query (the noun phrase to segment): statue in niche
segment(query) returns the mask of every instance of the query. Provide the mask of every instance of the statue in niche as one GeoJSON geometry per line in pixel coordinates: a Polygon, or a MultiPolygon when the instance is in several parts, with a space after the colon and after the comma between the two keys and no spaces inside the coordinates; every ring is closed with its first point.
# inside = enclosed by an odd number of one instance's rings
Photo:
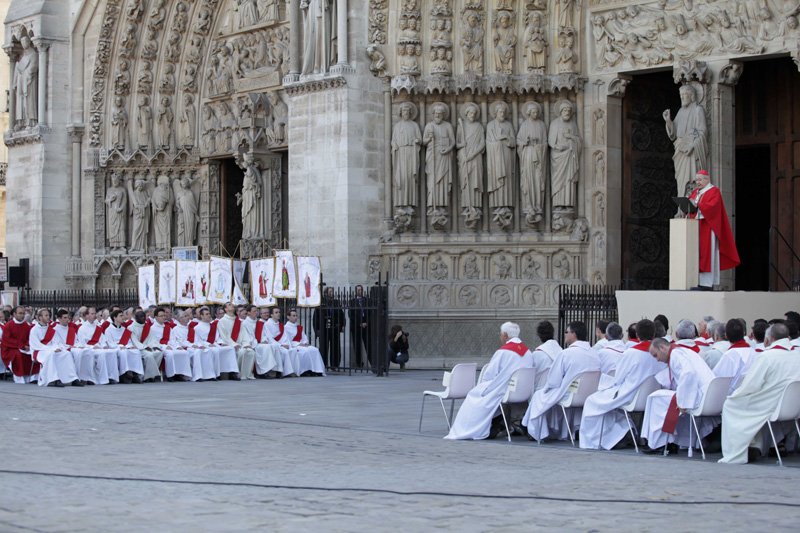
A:
{"type": "Polygon", "coordinates": [[[541,263],[531,256],[529,255],[525,257],[525,266],[522,273],[522,277],[525,279],[541,279],[544,277],[541,272],[542,268],[541,263]]]}
{"type": "Polygon", "coordinates": [[[672,121],[670,109],[664,110],[663,117],[665,121],[667,134],[674,144],[675,151],[673,157],[678,195],[686,195],[691,187],[697,171],[703,169],[708,169],[708,148],[706,136],[706,118],[703,108],[695,102],[696,94],[694,88],[690,85],[682,85],[679,89],[682,107],[672,121]]]}
{"type": "Polygon", "coordinates": [[[180,118],[181,130],[181,136],[180,143],[185,147],[189,148],[195,146],[196,122],[196,109],[194,103],[194,98],[192,94],[186,93],[184,95],[183,110],[180,118]]]}
{"type": "Polygon", "coordinates": [[[130,251],[141,253],[146,252],[149,233],[151,197],[145,179],[140,178],[126,182],[129,188],[128,195],[130,200],[129,204],[129,208],[131,216],[131,242],[130,251]]]}
{"type": "Polygon", "coordinates": [[[121,177],[117,172],[113,172],[111,176],[111,184],[107,190],[105,200],[106,210],[106,224],[108,244],[111,249],[116,250],[124,249],[126,238],[126,223],[128,216],[127,193],[124,186],[122,186],[121,177]]]}
{"type": "Polygon", "coordinates": [[[191,188],[193,181],[189,175],[173,182],[175,201],[175,209],[177,213],[177,246],[192,246],[196,244],[196,230],[198,218],[198,205],[194,194],[191,188]]]}
{"type": "Polygon", "coordinates": [[[305,40],[303,58],[302,74],[315,74],[324,72],[327,66],[325,56],[325,37],[332,35],[324,25],[331,22],[330,17],[324,15],[324,11],[330,11],[331,0],[301,0],[300,5],[301,10],[305,10],[303,33],[305,40]]]}
{"type": "Polygon", "coordinates": [[[451,63],[452,57],[452,52],[443,47],[439,47],[431,50],[431,73],[441,75],[450,75],[452,71],[451,63]]]}
{"type": "Polygon", "coordinates": [[[571,269],[568,256],[565,253],[561,252],[554,255],[552,259],[553,273],[553,277],[556,279],[567,279],[570,277],[571,269]]]}
{"type": "Polygon", "coordinates": [[[144,42],[141,53],[141,56],[149,60],[153,60],[157,59],[158,55],[158,41],[156,38],[156,34],[149,34],[144,42]]]}
{"type": "Polygon", "coordinates": [[[420,39],[419,37],[420,25],[419,27],[420,21],[415,17],[410,17],[406,18],[405,16],[401,17],[399,26],[400,30],[399,35],[399,43],[419,43],[420,39]]]}
{"type": "Polygon", "coordinates": [[[203,41],[202,37],[197,35],[193,35],[190,39],[185,58],[187,63],[192,64],[199,64],[202,59],[202,51],[203,41]]]}
{"type": "Polygon", "coordinates": [[[387,65],[385,56],[375,44],[370,44],[367,48],[367,56],[370,58],[371,62],[369,69],[375,75],[379,77],[384,77],[386,74],[386,69],[387,65]]]}
{"type": "Polygon", "coordinates": [[[597,151],[594,155],[594,170],[595,184],[598,186],[602,186],[605,182],[606,167],[605,162],[605,157],[603,151],[597,151]]]}
{"type": "Polygon", "coordinates": [[[259,207],[259,203],[262,194],[261,187],[261,173],[259,169],[255,164],[252,154],[244,153],[244,165],[245,171],[242,191],[236,194],[237,204],[242,206],[242,239],[253,239],[262,237],[261,226],[261,215],[259,207]]]}
{"type": "Polygon", "coordinates": [[[497,278],[502,280],[509,279],[511,275],[512,265],[508,260],[504,254],[500,254],[495,261],[495,271],[497,278]]]}
{"type": "Polygon", "coordinates": [[[142,62],[142,68],[137,79],[138,83],[137,90],[138,94],[145,94],[149,95],[152,91],[153,83],[152,63],[146,60],[142,62]]]}
{"type": "Polygon", "coordinates": [[[483,50],[484,30],[482,26],[482,17],[478,12],[471,10],[467,10],[463,16],[466,22],[461,39],[461,44],[464,60],[464,71],[479,74],[483,73],[483,50]]]}
{"type": "Polygon", "coordinates": [[[458,120],[458,125],[456,143],[461,193],[461,204],[466,226],[471,229],[476,228],[481,218],[482,196],[483,190],[484,172],[482,155],[486,148],[484,133],[484,129],[479,121],[480,111],[475,103],[469,102],[462,107],[462,116],[458,120]]]}
{"type": "Polygon", "coordinates": [[[166,17],[166,11],[164,7],[166,0],[155,0],[155,1],[149,13],[149,20],[147,26],[150,33],[154,35],[162,28],[166,17]]]}
{"type": "Polygon", "coordinates": [[[426,146],[427,202],[429,214],[435,218],[435,229],[443,229],[452,185],[452,151],[455,146],[455,137],[452,126],[447,120],[449,113],[448,107],[440,101],[432,105],[432,113],[433,121],[426,124],[421,143],[426,146]]]}
{"type": "Polygon", "coordinates": [[[443,280],[447,279],[448,275],[448,268],[446,264],[442,259],[442,255],[437,255],[435,259],[431,262],[430,269],[430,274],[432,279],[437,280],[443,280]]]}
{"type": "MultiPolygon", "coordinates": [[[[236,120],[227,102],[218,102],[219,115],[218,113],[219,131],[223,132],[222,146],[224,151],[232,151],[234,146],[238,145],[238,141],[234,139],[237,127],[236,120]]],[[[217,144],[218,152],[219,150],[219,144],[217,144]]]]}
{"type": "Polygon", "coordinates": [[[157,184],[152,193],[151,202],[153,209],[153,224],[155,240],[155,251],[166,251],[170,249],[171,245],[171,228],[173,204],[173,199],[171,190],[169,177],[165,175],[160,175],[157,179],[157,184]]]}
{"type": "Polygon", "coordinates": [[[604,196],[602,192],[595,193],[595,226],[600,227],[605,226],[605,201],[604,196]]]}
{"type": "Polygon", "coordinates": [[[153,145],[152,138],[153,122],[152,109],[150,105],[150,97],[145,95],[140,95],[138,105],[137,121],[138,141],[138,145],[140,149],[144,150],[153,145]]]}
{"type": "Polygon", "coordinates": [[[211,12],[209,8],[203,7],[200,11],[198,17],[193,26],[193,33],[200,35],[206,35],[210,29],[211,19],[211,12]]]}
{"type": "Polygon", "coordinates": [[[261,22],[276,21],[280,19],[279,8],[279,0],[258,0],[257,2],[258,12],[261,22]]]}
{"type": "Polygon", "coordinates": [[[512,14],[507,11],[500,11],[497,15],[497,19],[493,36],[494,48],[495,68],[498,73],[507,74],[512,74],[513,70],[513,60],[515,52],[516,40],[517,40],[513,25],[512,14]]]}
{"type": "Polygon", "coordinates": [[[431,19],[431,34],[432,38],[431,45],[435,47],[448,47],[452,44],[450,35],[452,27],[452,25],[449,19],[441,18],[431,19]]]}
{"type": "Polygon", "coordinates": [[[215,54],[209,58],[210,65],[206,69],[205,77],[207,82],[206,84],[210,95],[215,96],[220,94],[220,92],[217,83],[217,73],[219,69],[219,59],[215,54]]]}
{"type": "Polygon", "coordinates": [[[416,261],[411,256],[407,256],[402,266],[403,278],[407,280],[413,280],[417,279],[418,265],[416,261]]]}
{"type": "Polygon", "coordinates": [[[179,1],[175,7],[175,14],[173,20],[172,26],[176,32],[182,33],[186,30],[188,23],[188,19],[187,6],[183,1],[179,1]]]}
{"type": "Polygon", "coordinates": [[[528,72],[536,72],[543,73],[546,65],[546,54],[547,44],[545,32],[543,28],[541,11],[530,11],[527,15],[527,24],[524,36],[525,54],[527,63],[526,67],[528,72]]]}
{"type": "Polygon", "coordinates": [[[133,57],[134,52],[138,43],[137,31],[138,29],[136,23],[128,22],[124,35],[120,41],[120,51],[119,53],[120,57],[129,58],[133,57]]]}
{"type": "Polygon", "coordinates": [[[497,0],[497,4],[496,9],[501,10],[512,10],[514,1],[512,0],[497,0]]]}
{"type": "Polygon", "coordinates": [[[494,220],[502,228],[506,228],[511,222],[511,207],[513,203],[513,180],[515,172],[515,157],[516,137],[513,126],[507,119],[509,113],[508,106],[505,102],[500,101],[492,104],[494,119],[487,124],[486,131],[487,174],[489,206],[494,209],[494,220]]]}
{"type": "Polygon", "coordinates": [[[575,43],[575,39],[574,30],[571,28],[567,28],[559,33],[558,41],[560,48],[557,59],[557,73],[570,73],[575,72],[575,66],[578,60],[573,48],[575,43]]]}
{"type": "Polygon", "coordinates": [[[196,93],[198,89],[197,82],[197,66],[191,63],[187,63],[184,70],[183,79],[183,83],[182,87],[184,91],[194,93],[196,93]]]}
{"type": "Polygon", "coordinates": [[[595,144],[599,144],[602,145],[606,143],[605,137],[606,123],[605,118],[605,114],[604,110],[599,108],[594,111],[593,115],[594,119],[594,123],[593,136],[595,144]]]}
{"type": "Polygon", "coordinates": [[[237,0],[238,24],[239,29],[244,28],[257,24],[259,19],[255,0],[237,0]]]}
{"type": "Polygon", "coordinates": [[[127,5],[126,14],[126,18],[131,21],[135,22],[139,22],[143,14],[144,9],[143,4],[143,0],[134,0],[127,5]]]}
{"type": "Polygon", "coordinates": [[[180,45],[182,37],[181,33],[173,29],[169,34],[165,48],[165,53],[164,58],[168,63],[178,63],[182,49],[180,45]]]}
{"type": "Polygon", "coordinates": [[[475,306],[478,300],[479,292],[477,288],[473,286],[465,286],[460,289],[459,294],[459,298],[462,304],[467,307],[475,306]]]}
{"type": "Polygon", "coordinates": [[[38,74],[39,70],[38,55],[28,36],[23,36],[20,40],[22,51],[20,56],[14,66],[13,81],[13,89],[15,93],[15,118],[18,128],[23,128],[33,126],[38,122],[38,74]]]}
{"type": "Polygon", "coordinates": [[[219,124],[212,107],[208,103],[203,107],[202,120],[202,148],[204,153],[211,154],[216,153],[215,140],[219,124]]]}
{"type": "Polygon", "coordinates": [[[419,126],[415,121],[417,110],[416,106],[410,102],[402,102],[399,107],[399,120],[393,127],[391,143],[393,170],[393,206],[408,206],[415,207],[417,202],[418,177],[420,164],[419,151],[422,138],[419,126]]]}
{"type": "Polygon", "coordinates": [[[533,226],[542,221],[544,212],[543,207],[547,162],[547,145],[548,141],[547,128],[542,118],[543,114],[541,105],[537,102],[530,102],[525,105],[524,110],[525,119],[521,125],[517,135],[517,146],[520,162],[520,182],[522,209],[527,224],[533,226]]]}
{"type": "Polygon", "coordinates": [[[420,68],[417,59],[418,52],[421,50],[420,45],[410,44],[401,45],[399,49],[400,56],[399,61],[399,69],[401,74],[412,75],[420,75],[420,68]]]}
{"type": "Polygon", "coordinates": [[[557,0],[558,8],[558,19],[559,27],[574,27],[574,8],[577,0],[557,0]]]}
{"type": "Polygon", "coordinates": [[[129,119],[124,100],[121,96],[114,97],[114,106],[112,109],[111,124],[112,128],[112,147],[120,152],[124,152],[130,144],[128,132],[129,119]]]}
{"type": "Polygon", "coordinates": [[[571,102],[564,100],[558,105],[559,117],[552,122],[550,126],[548,141],[551,153],[551,188],[552,204],[554,208],[575,208],[576,187],[579,177],[580,154],[582,149],[582,144],[577,125],[573,119],[573,107],[571,102]]]}
{"type": "Polygon", "coordinates": [[[480,275],[479,268],[477,263],[477,259],[475,255],[470,255],[466,257],[463,268],[464,275],[465,279],[479,279],[480,275]]]}
{"type": "Polygon", "coordinates": [[[233,87],[232,85],[233,81],[231,50],[227,45],[222,45],[219,50],[219,61],[216,73],[216,84],[217,94],[226,94],[232,91],[233,87]]]}
{"type": "Polygon", "coordinates": [[[271,127],[273,134],[274,144],[279,145],[283,145],[286,140],[286,130],[288,123],[288,107],[276,90],[275,92],[268,93],[268,100],[271,106],[271,127]]]}
{"type": "Polygon", "coordinates": [[[159,86],[159,92],[163,94],[174,94],[176,81],[175,78],[175,66],[171,63],[164,63],[164,71],[161,78],[159,86]]]}
{"type": "Polygon", "coordinates": [[[121,59],[117,68],[114,79],[114,94],[118,96],[125,96],[130,94],[130,85],[131,77],[129,63],[126,59],[121,59]]]}
{"type": "Polygon", "coordinates": [[[161,99],[157,119],[159,138],[159,146],[163,149],[168,150],[173,146],[174,142],[173,131],[174,113],[171,107],[171,99],[167,96],[163,96],[161,99]]]}

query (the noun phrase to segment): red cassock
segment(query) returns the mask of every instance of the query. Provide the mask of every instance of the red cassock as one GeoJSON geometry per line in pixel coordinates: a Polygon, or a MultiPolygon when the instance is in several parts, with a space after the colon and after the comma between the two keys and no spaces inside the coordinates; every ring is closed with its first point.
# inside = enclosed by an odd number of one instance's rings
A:
{"type": "Polygon", "coordinates": [[[6,366],[9,366],[14,374],[19,377],[26,376],[38,373],[39,369],[39,363],[33,364],[32,360],[30,355],[22,353],[20,350],[29,346],[29,334],[33,324],[23,323],[17,323],[13,319],[5,323],[1,345],[2,359],[6,366]]]}
{"type": "MultiPolygon", "coordinates": [[[[711,232],[713,231],[719,244],[720,264],[720,270],[726,270],[734,268],[739,265],[740,261],[734,238],[719,188],[712,185],[700,198],[698,208],[704,217],[699,220],[699,272],[711,272],[711,232]]],[[[695,189],[688,198],[693,200],[697,198],[699,189],[695,189]]],[[[693,218],[697,215],[693,214],[689,216],[693,218]]]]}

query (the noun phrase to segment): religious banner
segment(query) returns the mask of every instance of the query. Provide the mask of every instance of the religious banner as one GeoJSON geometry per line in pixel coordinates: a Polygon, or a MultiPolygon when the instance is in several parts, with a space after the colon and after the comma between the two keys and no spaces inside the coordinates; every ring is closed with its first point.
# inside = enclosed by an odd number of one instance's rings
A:
{"type": "Polygon", "coordinates": [[[297,265],[297,276],[299,281],[297,299],[297,307],[318,307],[321,303],[321,293],[320,289],[321,277],[321,269],[319,257],[313,256],[309,257],[301,256],[296,257],[297,265]]]}
{"type": "Polygon", "coordinates": [[[242,288],[247,262],[245,261],[233,260],[233,298],[232,300],[235,305],[247,305],[249,302],[245,296],[242,288]]]}
{"type": "Polygon", "coordinates": [[[139,306],[145,309],[152,306],[156,306],[157,302],[155,284],[155,265],[149,265],[138,268],[138,288],[139,306]]]}
{"type": "Polygon", "coordinates": [[[158,305],[175,304],[176,300],[176,261],[160,261],[159,266],[158,305]]]}
{"type": "Polygon", "coordinates": [[[185,307],[194,306],[196,302],[196,287],[195,285],[196,261],[177,261],[176,269],[177,291],[176,305],[185,307]]]}
{"type": "Polygon", "coordinates": [[[233,280],[232,273],[232,260],[229,258],[211,256],[210,261],[210,270],[211,274],[210,281],[210,290],[208,298],[210,303],[224,304],[231,301],[233,280]]]}
{"type": "Polygon", "coordinates": [[[297,298],[297,279],[294,258],[291,250],[275,250],[275,273],[273,283],[273,293],[275,298],[297,298]]]}
{"type": "Polygon", "coordinates": [[[256,259],[250,261],[250,282],[251,288],[252,304],[261,307],[272,306],[277,303],[273,292],[273,281],[275,270],[275,257],[256,259]]]}
{"type": "Polygon", "coordinates": [[[210,285],[209,281],[210,277],[210,261],[200,261],[195,263],[195,281],[194,285],[195,293],[195,305],[204,305],[209,302],[209,293],[210,285]]]}

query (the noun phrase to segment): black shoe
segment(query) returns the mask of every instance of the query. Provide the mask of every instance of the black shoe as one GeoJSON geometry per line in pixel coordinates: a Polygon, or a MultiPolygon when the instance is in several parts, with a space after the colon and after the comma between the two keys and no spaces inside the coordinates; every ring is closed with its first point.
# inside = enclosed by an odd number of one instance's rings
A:
{"type": "Polygon", "coordinates": [[[505,428],[502,417],[494,417],[492,421],[489,434],[488,439],[495,439],[500,433],[505,431],[505,428]]]}
{"type": "Polygon", "coordinates": [[[761,457],[761,453],[760,449],[756,448],[748,448],[748,463],[753,463],[758,461],[761,457]]]}
{"type": "Polygon", "coordinates": [[[233,373],[233,372],[229,374],[229,380],[240,381],[241,381],[240,375],[237,373],[233,373]]]}
{"type": "Polygon", "coordinates": [[[85,384],[88,386],[94,386],[95,384],[94,382],[90,381],[85,381],[85,384]]]}
{"type": "Polygon", "coordinates": [[[76,387],[82,387],[86,384],[83,381],[79,380],[74,380],[71,384],[71,386],[76,387]]]}
{"type": "Polygon", "coordinates": [[[627,433],[624,438],[617,443],[617,444],[612,447],[613,450],[625,449],[634,447],[634,443],[632,437],[631,439],[630,433],[627,433]]]}
{"type": "Polygon", "coordinates": [[[698,285],[694,287],[690,288],[690,291],[713,291],[713,287],[703,286],[698,285]]]}
{"type": "Polygon", "coordinates": [[[59,380],[56,380],[48,384],[49,388],[50,387],[62,388],[66,386],[59,380]]]}
{"type": "Polygon", "coordinates": [[[136,384],[140,384],[143,382],[141,376],[137,375],[134,375],[133,379],[132,377],[132,383],[136,384]]]}
{"type": "Polygon", "coordinates": [[[644,454],[650,455],[663,454],[664,448],[665,447],[661,447],[654,449],[647,447],[643,447],[639,450],[644,454]]]}

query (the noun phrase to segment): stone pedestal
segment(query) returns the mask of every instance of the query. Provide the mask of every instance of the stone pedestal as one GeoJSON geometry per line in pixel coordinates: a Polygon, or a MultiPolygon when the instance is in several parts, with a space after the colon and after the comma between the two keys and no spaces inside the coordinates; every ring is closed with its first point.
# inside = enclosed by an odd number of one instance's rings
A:
{"type": "Polygon", "coordinates": [[[698,285],[699,279],[699,222],[694,219],[670,219],[670,249],[669,290],[686,290],[698,285]]]}

